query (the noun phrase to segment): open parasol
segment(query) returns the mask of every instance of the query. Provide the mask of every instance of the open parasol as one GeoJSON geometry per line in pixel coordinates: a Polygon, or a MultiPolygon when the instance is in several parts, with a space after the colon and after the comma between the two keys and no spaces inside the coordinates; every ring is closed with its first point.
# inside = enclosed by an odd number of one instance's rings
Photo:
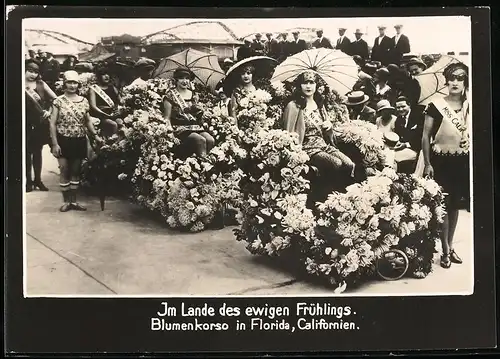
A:
{"type": "Polygon", "coordinates": [[[192,71],[195,77],[195,81],[199,82],[203,85],[215,90],[216,85],[223,79],[225,75],[219,64],[217,56],[215,54],[207,53],[189,48],[181,52],[166,58],[162,59],[152,75],[153,78],[172,78],[175,70],[180,67],[187,68],[192,71]]]}
{"type": "Polygon", "coordinates": [[[251,65],[255,68],[255,72],[253,78],[253,83],[258,79],[263,78],[267,76],[271,76],[270,74],[274,65],[278,63],[276,59],[266,56],[252,56],[239,61],[229,68],[226,74],[226,78],[224,79],[223,86],[224,92],[229,96],[231,96],[233,89],[237,86],[239,79],[239,69],[247,65],[251,65]]]}
{"type": "Polygon", "coordinates": [[[463,63],[467,65],[467,62],[465,58],[460,59],[456,57],[448,55],[443,55],[437,62],[421,73],[415,76],[415,78],[418,82],[420,86],[420,94],[418,102],[421,105],[426,105],[433,101],[437,97],[442,97],[448,95],[448,90],[443,72],[448,65],[455,63],[463,63]]]}
{"type": "Polygon", "coordinates": [[[328,85],[332,89],[343,96],[351,91],[358,78],[358,67],[352,57],[347,55],[339,50],[321,48],[317,49],[306,50],[287,58],[284,62],[277,66],[271,81],[290,82],[306,70],[311,70],[318,74],[328,85]]]}

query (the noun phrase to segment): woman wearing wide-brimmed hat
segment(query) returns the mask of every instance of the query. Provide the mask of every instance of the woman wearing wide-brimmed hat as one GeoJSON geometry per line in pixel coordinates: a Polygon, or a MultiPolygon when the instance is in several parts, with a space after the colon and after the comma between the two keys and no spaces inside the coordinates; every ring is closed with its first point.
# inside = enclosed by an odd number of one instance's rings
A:
{"type": "Polygon", "coordinates": [[[369,96],[362,91],[353,91],[348,93],[345,103],[349,111],[349,115],[351,120],[360,120],[368,122],[374,124],[376,119],[376,111],[367,105],[369,100],[369,96]]]}
{"type": "Polygon", "coordinates": [[[49,126],[49,120],[51,113],[51,103],[57,96],[44,81],[40,78],[40,63],[34,59],[28,59],[25,63],[25,68],[26,124],[26,143],[26,192],[31,192],[33,188],[37,188],[42,191],[48,191],[48,189],[41,180],[42,164],[42,150],[43,146],[50,143],[49,126]],[[32,177],[32,168],[34,172],[34,181],[32,177]]]}
{"type": "Polygon", "coordinates": [[[271,66],[265,66],[265,63],[276,63],[276,60],[268,57],[260,56],[245,59],[235,64],[228,70],[223,86],[226,94],[231,97],[229,108],[229,115],[236,120],[240,105],[240,100],[252,92],[256,90],[255,81],[268,75],[265,70],[271,66]]]}
{"type": "Polygon", "coordinates": [[[205,156],[213,147],[215,143],[214,138],[207,132],[203,128],[201,124],[202,111],[197,105],[198,97],[192,88],[192,82],[195,77],[192,71],[187,68],[180,67],[175,70],[173,75],[175,86],[167,92],[163,100],[164,116],[165,120],[172,126],[175,134],[180,140],[182,144],[187,150],[182,155],[189,155],[195,153],[201,157],[205,156]]]}
{"type": "Polygon", "coordinates": [[[469,69],[464,63],[452,63],[445,68],[443,72],[448,90],[448,95],[433,101],[427,106],[422,139],[422,150],[424,161],[423,175],[434,179],[442,188],[446,195],[445,199],[446,213],[442,226],[441,237],[442,249],[441,266],[448,269],[452,263],[461,264],[462,260],[455,251],[453,241],[459,213],[459,209],[463,209],[464,201],[468,209],[470,201],[470,135],[472,127],[472,121],[467,94],[469,86],[469,69]]]}
{"type": "Polygon", "coordinates": [[[298,134],[300,142],[304,151],[309,155],[312,164],[328,175],[335,175],[339,178],[345,179],[354,175],[355,164],[348,156],[343,153],[336,147],[332,123],[325,109],[322,105],[321,95],[317,91],[318,85],[322,83],[319,76],[313,71],[308,70],[300,74],[295,80],[295,84],[296,90],[292,96],[292,100],[286,105],[282,116],[284,129],[298,134]]]}
{"type": "Polygon", "coordinates": [[[97,136],[96,132],[93,126],[89,112],[90,108],[88,100],[78,94],[78,90],[81,85],[80,77],[76,71],[66,71],[63,76],[63,84],[64,94],[56,98],[53,103],[53,110],[50,121],[50,128],[52,144],[52,154],[58,159],[60,171],[60,186],[63,196],[64,203],[60,208],[61,213],[71,210],[85,211],[87,209],[76,201],[76,192],[80,183],[81,162],[87,157],[87,134],[92,142],[102,143],[101,138],[97,136]]]}

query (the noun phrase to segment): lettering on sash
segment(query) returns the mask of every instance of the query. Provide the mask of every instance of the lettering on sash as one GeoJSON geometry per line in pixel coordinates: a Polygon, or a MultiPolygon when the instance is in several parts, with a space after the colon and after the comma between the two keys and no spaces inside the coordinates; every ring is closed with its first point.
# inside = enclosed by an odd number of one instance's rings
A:
{"type": "Polygon", "coordinates": [[[115,104],[111,98],[106,94],[102,88],[95,84],[90,87],[106,102],[106,103],[109,107],[113,108],[115,105],[115,104]]]}
{"type": "Polygon", "coordinates": [[[69,99],[64,95],[63,94],[60,98],[63,103],[70,109],[70,114],[73,118],[75,120],[78,122],[81,122],[81,118],[78,118],[78,115],[82,116],[85,114],[78,110],[78,109],[74,102],[69,99]]]}
{"type": "Polygon", "coordinates": [[[447,102],[443,99],[439,99],[434,102],[435,107],[436,107],[443,117],[443,121],[447,121],[451,122],[462,137],[460,143],[460,148],[464,150],[468,150],[470,145],[469,134],[469,109],[468,102],[464,102],[462,110],[458,113],[451,109],[447,102]]]}
{"type": "Polygon", "coordinates": [[[41,103],[42,100],[40,96],[36,91],[32,89],[27,87],[25,90],[25,92],[29,97],[31,99],[37,110],[40,114],[43,114],[44,109],[42,108],[41,103]]]}

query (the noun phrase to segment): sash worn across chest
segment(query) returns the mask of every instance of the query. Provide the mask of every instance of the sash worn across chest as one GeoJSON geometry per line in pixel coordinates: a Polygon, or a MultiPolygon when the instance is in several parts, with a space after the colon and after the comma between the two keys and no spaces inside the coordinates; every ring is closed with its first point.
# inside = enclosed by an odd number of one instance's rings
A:
{"type": "Polygon", "coordinates": [[[456,113],[443,98],[441,98],[433,102],[436,108],[442,116],[442,122],[436,134],[434,141],[434,150],[439,153],[455,153],[459,154],[468,152],[470,145],[470,130],[471,122],[468,101],[464,102],[462,110],[460,112],[456,113]]]}
{"type": "Polygon", "coordinates": [[[115,105],[115,103],[113,101],[105,92],[101,87],[95,84],[90,87],[105,101],[105,103],[110,107],[114,107],[115,105]]]}
{"type": "Polygon", "coordinates": [[[72,101],[69,99],[64,95],[60,97],[62,102],[71,110],[70,112],[71,116],[78,121],[80,121],[80,118],[83,117],[84,113],[80,111],[73,101],[72,101]]]}
{"type": "Polygon", "coordinates": [[[175,88],[171,90],[171,94],[172,98],[177,104],[180,108],[180,114],[181,114],[188,117],[194,124],[190,125],[180,125],[176,126],[175,130],[180,132],[188,130],[193,131],[200,131],[204,129],[200,126],[201,125],[196,124],[196,118],[190,114],[186,114],[185,111],[189,106],[187,103],[177,90],[175,88]]]}
{"type": "Polygon", "coordinates": [[[42,114],[44,110],[41,105],[41,102],[42,100],[40,96],[35,90],[28,87],[25,90],[25,92],[28,96],[35,106],[37,110],[40,114],[42,114]]]}

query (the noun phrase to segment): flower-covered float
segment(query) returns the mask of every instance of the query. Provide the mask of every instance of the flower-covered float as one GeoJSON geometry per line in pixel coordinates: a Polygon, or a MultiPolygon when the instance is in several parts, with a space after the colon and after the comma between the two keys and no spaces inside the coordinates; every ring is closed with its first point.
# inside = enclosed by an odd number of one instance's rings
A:
{"type": "Polygon", "coordinates": [[[297,136],[282,129],[281,118],[284,106],[292,91],[290,84],[263,80],[256,82],[257,89],[241,100],[237,120],[238,126],[218,109],[216,95],[206,88],[199,86],[202,125],[216,140],[215,146],[204,158],[193,155],[181,160],[175,156],[179,141],[163,119],[160,100],[171,85],[170,80],[154,79],[148,81],[147,88],[130,87],[123,90],[120,110],[123,116],[123,124],[116,135],[110,137],[92,162],[107,170],[119,187],[138,204],[158,214],[167,226],[183,231],[196,232],[221,226],[229,218],[238,220],[239,226],[233,230],[237,240],[246,243],[246,248],[253,254],[279,258],[299,264],[305,272],[321,278],[341,292],[351,285],[364,282],[376,274],[387,279],[399,279],[405,274],[423,278],[432,270],[432,261],[439,225],[444,214],[441,190],[434,181],[396,173],[384,166],[384,143],[371,124],[350,120],[338,94],[326,91],[325,104],[337,136],[337,143],[363,171],[357,182],[341,192],[333,192],[312,208],[306,203],[311,191],[309,156],[301,149],[297,136]]]}

